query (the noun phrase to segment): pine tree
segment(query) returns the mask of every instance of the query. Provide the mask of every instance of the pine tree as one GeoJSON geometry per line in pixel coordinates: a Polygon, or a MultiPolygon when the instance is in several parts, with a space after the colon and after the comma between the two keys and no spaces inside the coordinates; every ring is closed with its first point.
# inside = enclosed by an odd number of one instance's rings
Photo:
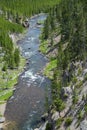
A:
{"type": "Polygon", "coordinates": [[[18,48],[16,48],[14,54],[14,60],[16,67],[18,67],[20,62],[20,53],[18,48]]]}

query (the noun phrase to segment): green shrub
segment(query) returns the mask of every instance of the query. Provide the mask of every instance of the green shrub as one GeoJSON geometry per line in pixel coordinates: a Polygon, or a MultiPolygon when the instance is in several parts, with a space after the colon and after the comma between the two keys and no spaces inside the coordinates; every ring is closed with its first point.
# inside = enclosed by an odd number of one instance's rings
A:
{"type": "Polygon", "coordinates": [[[7,65],[5,63],[2,69],[2,71],[6,71],[7,69],[7,65]]]}
{"type": "Polygon", "coordinates": [[[86,115],[87,113],[87,103],[84,108],[86,115]]]}
{"type": "Polygon", "coordinates": [[[80,67],[78,70],[78,75],[80,75],[82,71],[82,69],[80,67]]]}
{"type": "Polygon", "coordinates": [[[54,101],[54,105],[56,106],[56,110],[60,112],[60,111],[64,110],[65,106],[64,102],[60,99],[59,98],[54,101]]]}
{"type": "Polygon", "coordinates": [[[56,122],[57,129],[58,128],[61,126],[61,125],[63,121],[63,118],[59,118],[56,122]]]}
{"type": "Polygon", "coordinates": [[[72,80],[74,84],[75,83],[77,82],[77,77],[75,75],[72,80]]]}
{"type": "Polygon", "coordinates": [[[79,96],[75,95],[73,97],[73,101],[72,99],[73,104],[76,104],[78,101],[78,97],[79,96]]]}
{"type": "Polygon", "coordinates": [[[72,122],[72,117],[67,117],[65,123],[66,126],[69,126],[72,122]]]}
{"type": "Polygon", "coordinates": [[[82,111],[79,111],[78,116],[77,115],[78,120],[81,120],[83,118],[83,114],[82,111]]]}
{"type": "Polygon", "coordinates": [[[45,130],[52,130],[52,124],[51,123],[47,123],[46,128],[45,130]]]}

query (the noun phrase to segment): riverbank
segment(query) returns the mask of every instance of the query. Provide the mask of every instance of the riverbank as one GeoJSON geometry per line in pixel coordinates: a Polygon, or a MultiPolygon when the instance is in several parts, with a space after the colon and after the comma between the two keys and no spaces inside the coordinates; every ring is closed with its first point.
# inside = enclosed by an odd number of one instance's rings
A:
{"type": "MultiPolygon", "coordinates": [[[[0,129],[3,128],[3,124],[5,120],[4,115],[4,114],[6,107],[7,100],[12,96],[13,92],[15,89],[15,83],[16,85],[18,81],[18,77],[23,70],[26,62],[26,61],[20,54],[20,63],[18,69],[12,69],[14,70],[7,69],[6,72],[3,72],[2,69],[2,65],[0,62],[0,76],[1,88],[2,88],[4,89],[0,90],[0,129]]],[[[19,34],[13,33],[15,34],[10,34],[9,37],[11,38],[14,45],[14,48],[17,47],[17,42],[23,38],[26,32],[26,29],[23,34],[19,34]]]]}
{"type": "MultiPolygon", "coordinates": [[[[4,124],[8,124],[6,130],[9,129],[10,126],[11,128],[11,124],[14,120],[15,124],[17,124],[18,128],[25,130],[28,129],[33,129],[39,124],[37,123],[41,121],[41,117],[44,113],[46,108],[45,109],[46,100],[46,96],[50,97],[51,96],[47,94],[49,93],[50,95],[50,80],[42,75],[42,71],[46,65],[46,64],[48,61],[48,59],[42,55],[39,51],[39,47],[40,43],[39,40],[39,36],[41,32],[43,25],[38,26],[37,22],[40,21],[42,21],[46,19],[46,14],[30,19],[29,24],[30,22],[30,27],[26,34],[24,38],[18,42],[19,49],[20,47],[22,51],[22,55],[27,59],[27,63],[25,69],[18,79],[18,83],[16,86],[16,88],[12,97],[12,98],[9,99],[6,107],[5,116],[6,120],[4,124]],[[7,123],[11,122],[10,123],[10,124],[7,123]]],[[[14,126],[12,126],[12,127],[16,127],[14,126]]]]}

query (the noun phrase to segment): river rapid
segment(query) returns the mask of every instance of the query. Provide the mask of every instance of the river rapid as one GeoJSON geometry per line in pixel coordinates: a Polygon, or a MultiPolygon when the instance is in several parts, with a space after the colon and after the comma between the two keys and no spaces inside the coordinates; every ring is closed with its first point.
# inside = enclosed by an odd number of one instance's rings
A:
{"type": "Polygon", "coordinates": [[[10,123],[15,122],[14,124],[17,125],[20,130],[33,130],[41,121],[41,115],[43,115],[46,110],[45,104],[46,102],[46,98],[47,96],[50,101],[50,87],[51,83],[49,79],[43,76],[42,72],[48,61],[48,60],[44,55],[39,52],[39,48],[40,42],[39,37],[41,33],[41,29],[43,28],[43,25],[38,25],[37,22],[39,21],[43,21],[47,18],[46,14],[40,14],[36,16],[31,18],[29,21],[29,23],[30,25],[24,38],[19,41],[17,43],[20,49],[21,53],[24,58],[26,58],[26,64],[24,70],[20,75],[18,79],[18,83],[16,86],[16,88],[12,97],[8,100],[5,113],[6,122],[10,122],[8,123],[10,126],[10,123]]]}

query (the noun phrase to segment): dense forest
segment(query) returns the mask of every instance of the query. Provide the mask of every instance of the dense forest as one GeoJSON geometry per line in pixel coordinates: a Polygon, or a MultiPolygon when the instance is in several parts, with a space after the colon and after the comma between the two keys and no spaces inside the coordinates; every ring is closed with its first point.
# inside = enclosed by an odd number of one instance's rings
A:
{"type": "MultiPolygon", "coordinates": [[[[6,66],[12,68],[14,68],[17,64],[18,66],[18,64],[15,59],[15,52],[17,49],[18,48],[15,49],[13,45],[12,41],[9,36],[11,32],[12,33],[16,33],[21,32],[23,31],[23,27],[20,25],[14,24],[16,23],[11,23],[7,21],[2,18],[0,18],[0,46],[2,47],[1,51],[2,50],[1,52],[3,53],[4,52],[3,62],[4,60],[5,62],[5,66],[2,67],[6,69],[6,66]]],[[[19,51],[18,54],[19,56],[19,51]]],[[[19,62],[19,57],[18,60],[19,62]]]]}
{"type": "MultiPolygon", "coordinates": [[[[68,87],[72,89],[73,93],[72,100],[72,104],[70,107],[70,111],[72,107],[74,108],[76,104],[78,104],[80,92],[81,90],[82,92],[81,88],[86,80],[86,74],[83,80],[78,81],[79,78],[77,77],[80,77],[84,68],[85,63],[86,65],[87,55],[87,2],[84,0],[83,1],[81,0],[75,1],[77,0],[61,0],[61,2],[50,10],[48,17],[45,22],[43,32],[41,38],[42,40],[41,51],[47,55],[52,49],[56,48],[57,50],[57,54],[54,56],[51,55],[50,58],[50,63],[47,67],[49,70],[54,72],[52,79],[52,88],[53,104],[53,108],[60,112],[59,113],[65,109],[67,107],[66,102],[66,101],[68,97],[69,99],[68,94],[63,95],[62,92],[64,90],[68,87]],[[58,41],[55,44],[55,38],[59,37],[58,36],[60,37],[58,41]],[[79,65],[76,69],[77,64],[76,66],[77,63],[82,64],[79,68],[79,65]],[[52,65],[54,66],[52,69],[52,65]],[[73,88],[74,86],[74,90],[73,88]]],[[[66,127],[70,126],[70,125],[75,118],[72,114],[68,117],[69,114],[67,114],[66,119],[60,117],[57,121],[56,124],[58,129],[62,124],[62,122],[64,122],[66,127]]],[[[78,111],[77,118],[78,122],[82,121],[83,118],[84,120],[84,115],[86,114],[86,110],[87,104],[86,101],[84,106],[83,104],[83,109],[85,109],[85,111],[83,115],[81,110],[78,111]]],[[[51,123],[47,125],[47,129],[45,130],[50,130],[51,126],[50,127],[51,123]]],[[[87,94],[81,95],[83,98],[83,100],[85,100],[85,96],[83,96],[87,94]]],[[[49,74],[45,73],[50,77],[49,74]]]]}
{"type": "Polygon", "coordinates": [[[49,1],[43,0],[44,1],[40,0],[25,0],[27,1],[21,0],[8,0],[10,1],[4,0],[0,0],[0,5],[1,9],[6,11],[7,9],[8,13],[12,12],[10,13],[14,13],[12,14],[18,13],[25,16],[32,16],[33,15],[44,11],[44,12],[48,11],[48,10],[59,2],[59,0],[51,1],[53,0],[47,0],[49,1]]]}
{"type": "Polygon", "coordinates": [[[14,47],[12,47],[13,45],[12,46],[12,41],[10,40],[9,35],[11,33],[19,33],[23,32],[23,28],[20,24],[20,17],[22,17],[22,19],[26,19],[26,17],[29,17],[35,14],[42,12],[42,11],[47,12],[52,7],[59,1],[57,0],[54,1],[54,2],[51,0],[47,1],[43,0],[45,1],[39,1],[41,0],[35,1],[35,0],[33,1],[29,0],[25,1],[21,0],[22,1],[18,0],[8,0],[10,1],[4,0],[0,0],[0,28],[1,29],[0,34],[1,35],[0,38],[1,41],[0,46],[3,47],[4,51],[6,51],[6,57],[7,58],[3,58],[6,60],[7,59],[8,63],[4,63],[8,65],[5,65],[11,68],[14,68],[16,64],[17,67],[18,65],[18,63],[14,63],[17,61],[15,61],[15,57],[13,53],[15,53],[14,51],[14,47]],[[9,57],[9,52],[10,50],[11,55],[10,59],[9,57]],[[8,61],[9,58],[10,61],[8,61]],[[5,36],[5,40],[4,38],[5,36]],[[9,50],[7,51],[5,50],[9,50]]]}

